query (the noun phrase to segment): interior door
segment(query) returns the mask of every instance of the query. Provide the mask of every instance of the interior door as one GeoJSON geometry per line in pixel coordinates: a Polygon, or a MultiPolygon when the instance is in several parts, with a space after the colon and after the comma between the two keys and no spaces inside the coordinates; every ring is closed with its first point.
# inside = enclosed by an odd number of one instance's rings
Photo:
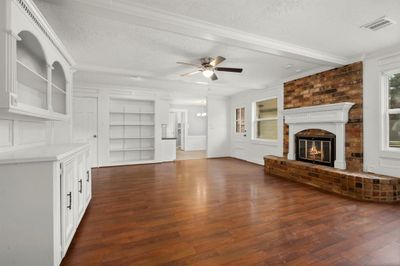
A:
{"type": "Polygon", "coordinates": [[[91,167],[98,167],[98,99],[94,97],[73,97],[73,141],[77,143],[90,143],[91,162],[90,163],[91,167]]]}

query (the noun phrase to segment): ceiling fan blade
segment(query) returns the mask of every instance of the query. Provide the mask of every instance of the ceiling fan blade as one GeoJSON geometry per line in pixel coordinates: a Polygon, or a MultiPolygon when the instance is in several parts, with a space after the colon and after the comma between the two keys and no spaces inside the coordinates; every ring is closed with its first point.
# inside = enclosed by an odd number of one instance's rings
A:
{"type": "Polygon", "coordinates": [[[193,64],[184,62],[176,62],[177,64],[190,66],[198,68],[201,66],[193,64]]]}
{"type": "Polygon", "coordinates": [[[221,56],[217,56],[215,59],[210,62],[210,65],[214,67],[219,64],[226,60],[225,58],[221,56]]]}
{"type": "Polygon", "coordinates": [[[199,73],[203,72],[201,70],[197,70],[195,71],[194,71],[187,73],[179,75],[183,77],[184,76],[189,76],[199,73]]]}
{"type": "Polygon", "coordinates": [[[215,70],[218,71],[233,72],[238,73],[242,73],[243,69],[241,68],[232,68],[220,67],[216,67],[215,70]]]}
{"type": "Polygon", "coordinates": [[[218,80],[218,78],[216,74],[214,72],[213,75],[210,76],[210,79],[214,81],[217,80],[218,80]]]}

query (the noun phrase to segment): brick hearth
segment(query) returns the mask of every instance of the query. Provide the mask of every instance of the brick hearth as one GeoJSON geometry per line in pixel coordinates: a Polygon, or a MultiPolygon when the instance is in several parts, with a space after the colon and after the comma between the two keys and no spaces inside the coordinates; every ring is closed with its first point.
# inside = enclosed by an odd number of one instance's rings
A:
{"type": "Polygon", "coordinates": [[[265,173],[271,175],[282,177],[298,182],[310,185],[326,191],[361,200],[380,202],[395,202],[400,201],[400,178],[379,175],[359,172],[354,172],[339,170],[331,167],[312,164],[304,162],[289,160],[282,157],[264,156],[265,168],[265,173]]]}

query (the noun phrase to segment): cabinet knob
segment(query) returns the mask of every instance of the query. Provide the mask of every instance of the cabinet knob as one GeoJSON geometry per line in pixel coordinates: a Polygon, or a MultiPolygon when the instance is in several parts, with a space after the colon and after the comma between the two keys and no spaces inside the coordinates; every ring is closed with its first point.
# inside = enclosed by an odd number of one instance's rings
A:
{"type": "Polygon", "coordinates": [[[95,134],[94,133],[93,138],[97,138],[97,135],[95,134]]]}

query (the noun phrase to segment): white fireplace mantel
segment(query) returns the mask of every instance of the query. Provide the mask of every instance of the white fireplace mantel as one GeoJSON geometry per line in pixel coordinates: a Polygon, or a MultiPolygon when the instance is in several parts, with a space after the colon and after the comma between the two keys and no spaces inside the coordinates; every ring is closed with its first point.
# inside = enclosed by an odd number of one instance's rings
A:
{"type": "Polygon", "coordinates": [[[285,123],[289,125],[289,143],[288,160],[296,160],[295,151],[295,135],[299,132],[309,129],[323,129],[336,135],[336,159],[334,163],[334,167],[340,169],[346,169],[345,150],[345,125],[348,121],[348,115],[349,111],[354,104],[350,102],[343,102],[341,103],[331,104],[289,109],[284,110],[283,112],[285,123]]]}

